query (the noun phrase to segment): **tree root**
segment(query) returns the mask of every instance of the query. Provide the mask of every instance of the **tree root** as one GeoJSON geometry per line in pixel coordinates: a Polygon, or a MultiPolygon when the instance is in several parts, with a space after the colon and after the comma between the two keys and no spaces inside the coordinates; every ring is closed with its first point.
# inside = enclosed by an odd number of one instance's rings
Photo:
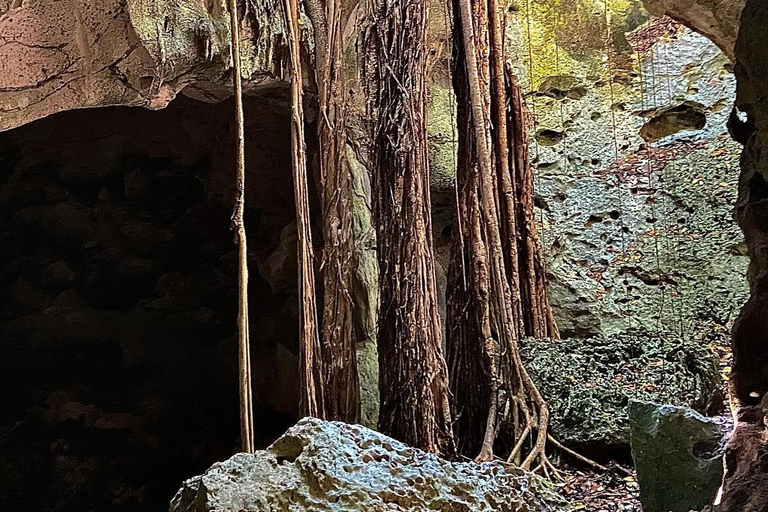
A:
{"type": "Polygon", "coordinates": [[[550,435],[548,435],[548,439],[554,446],[576,459],[600,471],[606,472],[610,469],[590,459],[567,447],[558,441],[550,435]]]}

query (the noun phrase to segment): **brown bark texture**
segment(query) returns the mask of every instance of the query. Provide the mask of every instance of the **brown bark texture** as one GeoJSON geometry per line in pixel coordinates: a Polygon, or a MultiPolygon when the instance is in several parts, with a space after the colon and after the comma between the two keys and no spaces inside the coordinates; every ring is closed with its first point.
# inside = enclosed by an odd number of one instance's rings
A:
{"type": "MultiPolygon", "coordinates": [[[[492,339],[489,301],[490,285],[487,253],[480,215],[478,175],[474,170],[476,163],[469,104],[461,100],[457,105],[458,149],[456,187],[457,214],[447,280],[447,345],[446,343],[454,420],[454,433],[459,454],[479,454],[489,417],[495,417],[496,398],[497,374],[493,353],[483,341],[492,339]]],[[[454,73],[454,86],[458,98],[467,98],[467,73],[454,73]]]]}
{"type": "Polygon", "coordinates": [[[374,215],[377,232],[380,273],[379,354],[381,404],[379,430],[418,448],[449,456],[454,450],[448,394],[447,370],[441,347],[441,327],[437,301],[432,233],[425,116],[426,112],[427,9],[425,0],[372,0],[367,6],[364,46],[366,57],[363,73],[368,112],[372,123],[372,135],[370,151],[374,215]]]}
{"type": "Polygon", "coordinates": [[[292,163],[294,178],[294,190],[297,220],[299,273],[299,298],[301,306],[300,321],[300,386],[301,394],[300,413],[306,416],[326,418],[326,404],[324,394],[322,364],[323,360],[317,328],[317,317],[313,261],[314,257],[310,224],[304,127],[303,102],[303,88],[301,68],[297,0],[284,0],[289,50],[289,72],[291,88],[291,106],[292,163]]]}
{"type": "Polygon", "coordinates": [[[355,248],[353,233],[353,195],[350,170],[346,158],[347,131],[346,126],[346,91],[343,64],[344,53],[343,30],[348,13],[343,12],[342,2],[335,0],[307,1],[307,11],[314,27],[316,45],[315,74],[318,97],[318,133],[320,152],[319,156],[323,234],[323,256],[322,260],[323,294],[322,364],[327,419],[355,423],[360,421],[360,401],[357,368],[355,331],[353,323],[353,298],[351,293],[355,248]]]}
{"type": "Polygon", "coordinates": [[[509,65],[505,65],[506,83],[507,123],[513,136],[509,143],[509,153],[510,167],[514,172],[514,180],[517,185],[516,196],[519,205],[517,214],[519,255],[519,269],[526,269],[526,282],[521,284],[525,298],[525,304],[532,304],[524,310],[528,313],[524,317],[526,335],[539,338],[548,337],[558,340],[560,336],[548,298],[546,273],[535,220],[533,173],[529,157],[528,122],[522,90],[509,65]]]}
{"type": "Polygon", "coordinates": [[[229,5],[234,90],[235,89],[237,148],[237,172],[236,181],[237,193],[232,219],[231,228],[235,233],[235,241],[238,245],[238,275],[239,279],[238,324],[239,395],[240,403],[241,448],[244,453],[253,453],[254,449],[251,375],[248,314],[248,287],[247,242],[244,222],[245,196],[245,149],[244,116],[241,71],[239,27],[237,0],[230,0],[229,5]]]}
{"type": "Polygon", "coordinates": [[[544,450],[547,438],[548,408],[522,364],[518,343],[523,336],[548,336],[556,333],[547,299],[543,264],[536,236],[533,205],[533,183],[527,158],[527,142],[522,99],[515,81],[505,71],[503,40],[504,28],[503,9],[496,0],[456,0],[454,87],[457,95],[459,127],[468,126],[460,132],[457,178],[457,229],[450,269],[448,349],[458,446],[481,461],[493,459],[495,450],[504,450],[511,460],[529,469],[536,460],[545,473],[551,468],[544,450]],[[469,318],[473,319],[468,328],[460,326],[469,318]]]}

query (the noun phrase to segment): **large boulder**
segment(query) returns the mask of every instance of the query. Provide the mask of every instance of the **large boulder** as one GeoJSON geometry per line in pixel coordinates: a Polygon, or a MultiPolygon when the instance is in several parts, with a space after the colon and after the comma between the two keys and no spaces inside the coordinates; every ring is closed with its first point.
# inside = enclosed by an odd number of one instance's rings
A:
{"type": "Polygon", "coordinates": [[[635,401],[630,404],[631,441],[632,452],[640,486],[640,498],[644,512],[687,512],[691,510],[700,510],[713,502],[721,485],[723,476],[723,459],[725,445],[733,425],[727,417],[707,418],[690,409],[635,401]]]}
{"type": "Polygon", "coordinates": [[[641,331],[630,331],[611,337],[598,337],[586,339],[540,340],[527,339],[522,346],[522,357],[532,377],[549,403],[551,411],[551,430],[562,442],[593,448],[627,448],[630,441],[629,404],[632,399],[690,407],[701,412],[711,410],[721,403],[718,359],[711,349],[703,345],[664,334],[654,334],[641,331]]]}
{"type": "Polygon", "coordinates": [[[552,512],[571,510],[543,479],[504,463],[452,463],[408,446],[362,426],[304,418],[268,449],[251,454],[238,454],[226,461],[214,465],[202,475],[186,481],[171,503],[170,512],[245,511],[249,512],[286,511],[346,511],[423,511],[432,510],[477,512],[482,511],[552,512]]]}

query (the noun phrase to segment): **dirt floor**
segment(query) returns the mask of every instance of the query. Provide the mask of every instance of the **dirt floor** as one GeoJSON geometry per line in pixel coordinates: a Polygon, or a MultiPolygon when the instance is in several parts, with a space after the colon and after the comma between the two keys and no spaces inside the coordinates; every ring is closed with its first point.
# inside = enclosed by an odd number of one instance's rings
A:
{"type": "Polygon", "coordinates": [[[564,481],[555,484],[557,490],[573,504],[575,509],[592,512],[641,512],[642,508],[638,498],[639,489],[633,468],[613,464],[607,472],[601,473],[590,471],[569,470],[561,471],[564,481]]]}

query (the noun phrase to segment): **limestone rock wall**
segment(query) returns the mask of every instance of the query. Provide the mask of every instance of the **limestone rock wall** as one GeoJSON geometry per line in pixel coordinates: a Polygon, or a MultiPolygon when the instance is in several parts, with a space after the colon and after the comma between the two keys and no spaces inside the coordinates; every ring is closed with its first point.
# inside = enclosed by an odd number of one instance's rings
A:
{"type": "Polygon", "coordinates": [[[739,81],[737,104],[740,113],[734,120],[732,129],[742,135],[746,146],[742,159],[737,218],[745,234],[750,256],[749,280],[752,294],[749,302],[743,310],[733,332],[734,352],[734,371],[732,378],[738,398],[747,404],[757,404],[768,389],[768,333],[764,321],[768,306],[768,225],[766,221],[768,214],[768,162],[763,155],[768,144],[768,91],[764,78],[768,68],[768,52],[765,48],[764,42],[768,32],[768,5],[757,1],[749,1],[745,7],[739,39],[736,48],[736,71],[739,81]]]}
{"type": "Polygon", "coordinates": [[[731,217],[736,198],[740,146],[729,138],[726,125],[734,102],[736,84],[730,61],[711,41],[670,19],[651,17],[638,1],[607,2],[605,7],[589,0],[568,4],[544,0],[522,4],[510,16],[508,39],[533,118],[531,155],[534,159],[536,200],[540,215],[542,241],[547,258],[551,298],[560,329],[565,336],[588,337],[614,334],[638,328],[723,341],[747,294],[745,276],[748,261],[742,235],[731,217]]]}
{"type": "MultiPolygon", "coordinates": [[[[82,0],[38,0],[0,3],[0,132],[57,112],[78,108],[114,105],[137,105],[153,108],[163,108],[185,87],[190,86],[189,92],[202,99],[219,100],[230,94],[223,86],[230,61],[229,18],[222,0],[105,0],[97,2],[82,0]]],[[[249,8],[243,19],[244,76],[250,88],[272,83],[281,77],[285,52],[280,4],[275,0],[248,2],[249,8]]]]}
{"type": "Polygon", "coordinates": [[[736,41],[739,31],[741,15],[747,0],[643,0],[648,10],[657,15],[668,15],[692,28],[706,36],[718,45],[726,55],[733,59],[736,41]]]}

